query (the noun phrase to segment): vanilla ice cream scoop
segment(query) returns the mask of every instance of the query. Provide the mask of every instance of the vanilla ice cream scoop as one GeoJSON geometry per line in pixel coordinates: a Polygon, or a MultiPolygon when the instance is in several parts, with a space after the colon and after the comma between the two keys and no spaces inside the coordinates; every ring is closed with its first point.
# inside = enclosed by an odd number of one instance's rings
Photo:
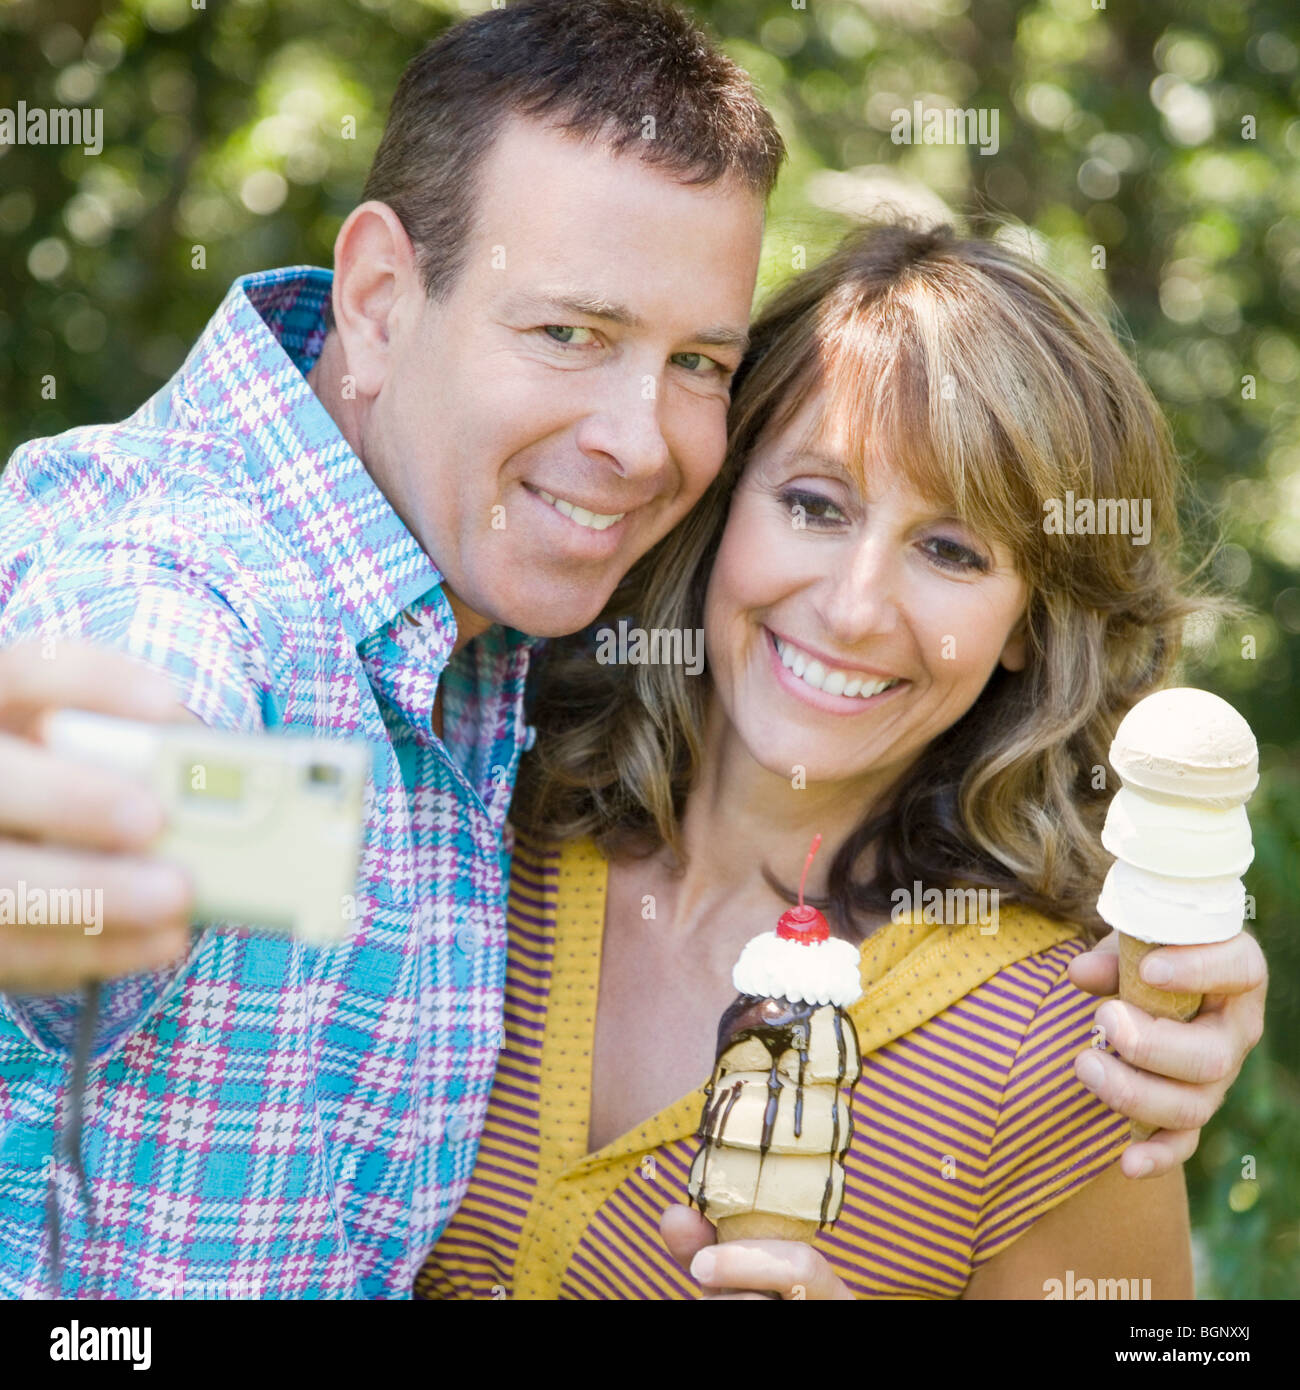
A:
{"type": "Polygon", "coordinates": [[[1118,858],[1107,873],[1097,904],[1098,915],[1118,931],[1140,942],[1165,945],[1207,944],[1227,940],[1241,930],[1245,908],[1245,886],[1238,876],[1191,878],[1157,875],[1118,858]]]}
{"type": "Polygon", "coordinates": [[[1225,808],[1245,804],[1258,784],[1258,752],[1255,738],[1245,719],[1227,702],[1209,692],[1192,688],[1175,688],[1154,693],[1140,701],[1120,723],[1109,751],[1110,762],[1125,785],[1159,796],[1196,800],[1207,806],[1225,808]]]}
{"type": "Polygon", "coordinates": [[[1220,808],[1193,801],[1154,798],[1134,787],[1124,786],[1113,797],[1101,836],[1103,846],[1120,860],[1157,875],[1195,879],[1240,875],[1248,868],[1254,856],[1250,824],[1244,805],[1220,808]]]}

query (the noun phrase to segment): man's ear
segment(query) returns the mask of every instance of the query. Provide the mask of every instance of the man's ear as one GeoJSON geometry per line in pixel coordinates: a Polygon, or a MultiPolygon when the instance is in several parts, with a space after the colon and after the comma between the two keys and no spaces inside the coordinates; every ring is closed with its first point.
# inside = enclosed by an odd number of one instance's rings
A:
{"type": "Polygon", "coordinates": [[[393,341],[413,291],[421,291],[414,249],[398,217],[387,204],[372,200],[359,205],[348,215],[336,238],[334,252],[333,312],[335,329],[343,349],[346,372],[353,376],[356,394],[362,398],[377,396],[389,371],[393,341]]]}
{"type": "Polygon", "coordinates": [[[1016,672],[1024,670],[1027,660],[1027,616],[1023,613],[1008,636],[1000,656],[1000,664],[1010,671],[1016,672]]]}

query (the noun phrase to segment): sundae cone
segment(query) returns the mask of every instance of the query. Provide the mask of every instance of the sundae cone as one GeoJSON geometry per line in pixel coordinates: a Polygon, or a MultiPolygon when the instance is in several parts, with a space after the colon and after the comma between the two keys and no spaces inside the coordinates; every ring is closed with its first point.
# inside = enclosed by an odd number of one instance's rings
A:
{"type": "Polygon", "coordinates": [[[719,1241],[742,1239],[776,1239],[811,1243],[815,1237],[819,1228],[816,1221],[804,1221],[762,1212],[750,1212],[735,1216],[718,1218],[717,1229],[719,1241]]]}
{"type": "Polygon", "coordinates": [[[720,1019],[716,1060],[699,1129],[701,1144],[689,1177],[689,1198],[716,1224],[720,1240],[755,1238],[812,1241],[819,1229],[834,1222],[840,1212],[844,1187],[843,1159],[852,1137],[851,1108],[843,1088],[857,1081],[861,1063],[856,1029],[844,1009],[860,995],[859,953],[850,943],[831,939],[823,914],[803,904],[801,884],[800,905],[783,914],[776,931],[752,938],[732,974],[739,994],[720,1019]]]}

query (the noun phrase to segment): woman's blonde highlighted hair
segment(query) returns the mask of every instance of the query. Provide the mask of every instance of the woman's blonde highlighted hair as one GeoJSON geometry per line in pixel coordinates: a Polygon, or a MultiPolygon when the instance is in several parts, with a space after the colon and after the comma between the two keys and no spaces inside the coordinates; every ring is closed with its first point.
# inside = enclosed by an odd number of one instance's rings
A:
{"type": "MultiPolygon", "coordinates": [[[[644,628],[700,629],[705,590],[735,482],[758,441],[786,425],[804,400],[823,389],[824,420],[858,448],[847,464],[864,473],[867,451],[903,473],[926,496],[952,507],[980,536],[1006,544],[1027,587],[1027,665],[1016,674],[999,667],[967,714],[929,745],[886,801],[839,848],[830,867],[828,906],[846,927],[889,906],[892,888],[982,886],[1097,930],[1095,900],[1109,860],[1097,838],[1106,803],[1118,785],[1106,757],[1115,726],[1137,699],[1170,682],[1186,617],[1218,601],[1194,591],[1180,564],[1180,467],[1157,402],[1104,322],[1054,275],[995,242],[959,237],[950,229],[889,225],[855,229],[826,260],[780,289],[753,326],[751,345],[734,383],[727,456],[719,476],[687,519],[630,571],[596,626],[627,617],[644,628]],[[1149,534],[1058,534],[1047,523],[1054,503],[1065,510],[1068,497],[1149,505],[1149,534]]],[[[594,659],[589,633],[551,643],[538,661],[532,717],[540,734],[522,769],[512,818],[523,828],[556,841],[589,834],[609,853],[646,853],[665,843],[680,852],[679,816],[698,767],[710,682],[678,665],[603,666],[594,659]]]]}

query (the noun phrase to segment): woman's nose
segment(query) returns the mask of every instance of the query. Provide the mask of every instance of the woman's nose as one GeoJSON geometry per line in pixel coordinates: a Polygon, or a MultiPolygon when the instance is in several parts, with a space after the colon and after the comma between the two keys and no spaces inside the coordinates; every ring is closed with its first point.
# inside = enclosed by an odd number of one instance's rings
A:
{"type": "Polygon", "coordinates": [[[872,537],[859,542],[847,553],[835,557],[827,582],[822,588],[821,615],[829,636],[849,648],[873,636],[893,631],[899,622],[898,587],[901,581],[901,558],[890,544],[882,538],[872,537]]]}

